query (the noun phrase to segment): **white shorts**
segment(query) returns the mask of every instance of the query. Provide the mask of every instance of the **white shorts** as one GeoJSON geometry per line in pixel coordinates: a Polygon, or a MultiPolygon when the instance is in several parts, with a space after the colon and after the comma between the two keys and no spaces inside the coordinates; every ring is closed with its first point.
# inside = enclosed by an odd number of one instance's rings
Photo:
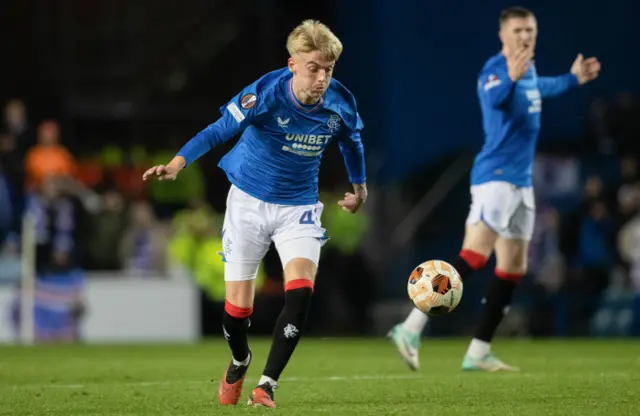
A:
{"type": "Polygon", "coordinates": [[[535,218],[535,199],[532,187],[518,187],[508,182],[492,181],[471,187],[471,196],[472,200],[469,214],[466,223],[470,225],[481,221],[496,232],[500,237],[530,241],[533,234],[535,218]]]}
{"type": "Polygon", "coordinates": [[[272,241],[274,242],[284,268],[291,259],[298,258],[310,259],[317,267],[319,261],[320,251],[327,239],[320,220],[324,205],[319,202],[313,205],[292,206],[268,203],[251,196],[232,184],[227,199],[222,238],[223,246],[222,252],[225,263],[225,281],[239,281],[256,279],[258,267],[268,250],[272,241]]]}

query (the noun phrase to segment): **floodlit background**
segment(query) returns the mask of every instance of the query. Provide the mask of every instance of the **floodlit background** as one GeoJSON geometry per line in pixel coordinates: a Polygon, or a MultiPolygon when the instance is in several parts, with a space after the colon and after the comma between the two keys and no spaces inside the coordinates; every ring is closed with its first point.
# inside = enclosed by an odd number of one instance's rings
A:
{"type": "MultiPolygon", "coordinates": [[[[486,59],[498,51],[497,15],[506,4],[500,0],[444,2],[405,1],[195,0],[168,1],[80,0],[11,0],[0,2],[0,105],[4,108],[0,140],[0,342],[10,343],[34,333],[36,341],[188,341],[220,336],[220,318],[224,296],[219,239],[228,183],[216,162],[236,141],[212,151],[170,183],[142,183],[140,174],[152,164],[168,162],[184,142],[219,117],[219,107],[258,76],[286,64],[285,38],[291,29],[304,18],[319,18],[334,30],[346,47],[334,74],[356,95],[363,122],[371,198],[362,214],[348,216],[335,203],[349,187],[341,156],[335,146],[325,156],[321,170],[322,197],[327,207],[323,220],[331,238],[323,255],[307,331],[311,335],[382,335],[407,312],[406,278],[413,267],[426,259],[453,259],[460,246],[469,202],[468,174],[473,155],[482,145],[480,113],[475,94],[476,76],[486,59]],[[20,281],[35,267],[37,277],[33,310],[26,295],[20,303],[20,281]],[[24,212],[36,218],[34,230],[23,225],[24,212]]],[[[544,104],[542,132],[534,172],[538,210],[529,271],[500,331],[505,336],[599,337],[640,335],[640,175],[640,123],[637,43],[640,3],[620,0],[606,3],[540,0],[528,5],[537,14],[540,32],[536,61],[540,74],[559,74],[568,70],[578,52],[599,57],[604,68],[597,82],[544,104]]],[[[280,263],[274,252],[269,253],[261,270],[252,334],[269,335],[283,300],[280,263]]],[[[492,267],[466,283],[463,303],[452,315],[431,321],[426,335],[455,336],[470,334],[492,267]]]]}
{"type": "MultiPolygon", "coordinates": [[[[324,153],[320,182],[325,209],[322,220],[331,238],[324,248],[306,333],[282,376],[276,396],[278,414],[387,415],[637,415],[640,345],[630,337],[640,335],[640,93],[638,50],[640,2],[636,0],[539,0],[522,3],[537,15],[540,32],[535,62],[541,75],[566,73],[578,53],[599,58],[604,69],[596,82],[544,103],[542,129],[534,176],[538,210],[529,268],[492,349],[503,360],[522,369],[518,374],[461,373],[460,366],[481,307],[481,299],[493,274],[493,262],[465,283],[463,302],[454,312],[431,320],[424,333],[420,372],[409,372],[384,334],[412,308],[405,289],[410,271],[423,260],[456,258],[469,205],[469,168],[483,140],[475,80],[486,59],[499,51],[498,15],[510,3],[500,0],[1,0],[0,5],[0,291],[0,415],[211,415],[243,413],[246,409],[219,407],[215,391],[231,354],[220,330],[224,293],[220,232],[229,185],[217,162],[236,140],[208,153],[171,183],[142,183],[141,174],[151,165],[168,162],[182,145],[219,116],[219,107],[262,74],[286,65],[285,37],[302,19],[315,18],[329,25],[346,46],[334,74],[357,96],[367,160],[370,200],[356,217],[342,212],[335,202],[351,187],[337,145],[324,153]]],[[[272,328],[284,301],[278,254],[270,250],[262,266],[249,339],[253,355],[240,405],[258,381],[268,352],[272,328]]]]}

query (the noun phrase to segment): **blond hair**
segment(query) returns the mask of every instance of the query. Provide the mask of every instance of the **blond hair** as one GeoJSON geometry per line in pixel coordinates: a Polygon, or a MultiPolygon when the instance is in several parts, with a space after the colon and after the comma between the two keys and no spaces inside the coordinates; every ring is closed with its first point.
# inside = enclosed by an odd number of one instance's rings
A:
{"type": "Polygon", "coordinates": [[[327,26],[316,20],[305,20],[290,33],[287,40],[287,48],[290,55],[315,51],[319,51],[322,55],[323,59],[327,61],[337,61],[342,52],[343,46],[338,38],[327,26]]]}

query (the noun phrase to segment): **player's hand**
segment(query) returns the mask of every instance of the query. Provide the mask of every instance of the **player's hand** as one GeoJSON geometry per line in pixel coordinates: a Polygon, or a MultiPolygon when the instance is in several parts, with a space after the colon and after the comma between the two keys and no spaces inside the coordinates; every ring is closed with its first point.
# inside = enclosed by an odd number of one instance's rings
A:
{"type": "Polygon", "coordinates": [[[172,159],[170,163],[166,165],[157,165],[147,170],[143,175],[143,180],[145,181],[150,178],[156,178],[161,181],[166,180],[175,180],[180,170],[186,166],[186,160],[181,156],[177,156],[172,159]]]}
{"type": "Polygon", "coordinates": [[[532,57],[533,59],[533,48],[529,46],[519,48],[519,49],[510,53],[506,57],[509,76],[513,82],[516,82],[522,78],[529,70],[533,64],[532,57]]]}
{"type": "Polygon", "coordinates": [[[362,205],[366,200],[368,195],[366,185],[354,184],[354,193],[347,192],[342,200],[338,201],[338,203],[342,208],[345,211],[352,213],[356,213],[362,205]]]}
{"type": "Polygon", "coordinates": [[[570,72],[576,76],[581,86],[582,85],[591,81],[597,78],[601,69],[601,65],[597,58],[593,57],[586,59],[585,60],[582,54],[578,54],[577,58],[572,65],[570,72]]]}
{"type": "Polygon", "coordinates": [[[166,180],[175,180],[178,174],[180,169],[169,165],[157,165],[147,170],[143,175],[143,180],[145,181],[151,178],[151,179],[156,178],[161,181],[166,180]]]}

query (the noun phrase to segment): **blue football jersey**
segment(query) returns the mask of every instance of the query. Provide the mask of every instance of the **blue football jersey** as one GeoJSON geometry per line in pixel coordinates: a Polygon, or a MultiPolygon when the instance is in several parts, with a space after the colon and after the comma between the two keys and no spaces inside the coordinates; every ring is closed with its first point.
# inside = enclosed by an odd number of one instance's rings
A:
{"type": "Polygon", "coordinates": [[[333,141],[337,141],[344,158],[351,183],[364,184],[366,180],[363,145],[360,134],[363,124],[358,114],[354,97],[341,83],[332,78],[329,88],[317,104],[306,106],[297,100],[292,89],[292,75],[287,67],[268,73],[245,88],[220,109],[223,117],[199,133],[178,152],[189,164],[214,146],[221,143],[242,132],[237,144],[221,160],[219,165],[225,172],[230,182],[247,193],[265,202],[288,205],[302,205],[313,204],[318,201],[318,179],[320,162],[324,151],[333,141]]]}
{"type": "Polygon", "coordinates": [[[471,184],[475,185],[491,181],[505,181],[517,186],[531,186],[533,161],[541,123],[542,99],[559,95],[578,84],[577,77],[570,73],[555,77],[541,77],[537,75],[536,67],[532,66],[523,78],[514,83],[509,77],[506,59],[503,54],[499,53],[488,60],[480,73],[477,85],[477,93],[480,105],[485,139],[483,147],[476,157],[471,174],[471,184]]]}

